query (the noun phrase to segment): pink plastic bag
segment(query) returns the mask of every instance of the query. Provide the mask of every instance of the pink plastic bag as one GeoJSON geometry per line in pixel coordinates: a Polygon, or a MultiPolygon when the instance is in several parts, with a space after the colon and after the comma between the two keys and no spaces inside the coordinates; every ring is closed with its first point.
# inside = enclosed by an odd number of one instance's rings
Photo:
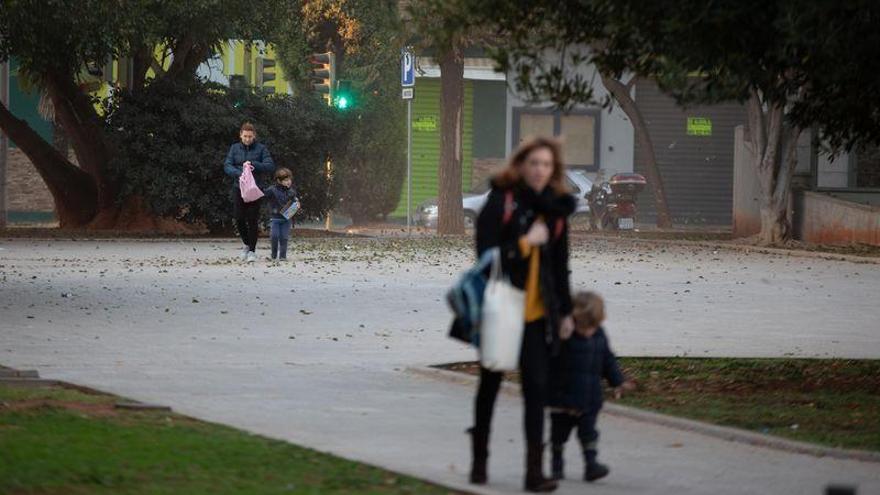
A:
{"type": "Polygon", "coordinates": [[[242,169],[242,173],[239,179],[240,190],[243,201],[247,203],[255,201],[263,197],[264,194],[257,185],[253,175],[251,166],[243,165],[242,169]]]}

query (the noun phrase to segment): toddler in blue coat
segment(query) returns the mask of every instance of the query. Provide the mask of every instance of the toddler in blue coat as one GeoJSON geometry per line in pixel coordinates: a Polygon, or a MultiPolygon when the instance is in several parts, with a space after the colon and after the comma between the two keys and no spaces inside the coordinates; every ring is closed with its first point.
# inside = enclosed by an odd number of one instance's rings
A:
{"type": "Polygon", "coordinates": [[[551,414],[552,474],[555,479],[562,479],[564,475],[563,449],[572,431],[576,428],[583,452],[585,463],[584,479],[591,482],[604,477],[609,473],[609,469],[597,461],[597,444],[599,435],[596,426],[597,416],[603,404],[602,380],[607,380],[614,389],[615,396],[619,397],[622,391],[634,388],[631,382],[626,381],[618,365],[616,357],[610,348],[607,336],[601,325],[605,318],[604,300],[598,294],[591,292],[579,292],[573,296],[573,315],[575,322],[575,330],[572,336],[563,342],[559,356],[551,364],[551,386],[549,403],[551,414]]]}

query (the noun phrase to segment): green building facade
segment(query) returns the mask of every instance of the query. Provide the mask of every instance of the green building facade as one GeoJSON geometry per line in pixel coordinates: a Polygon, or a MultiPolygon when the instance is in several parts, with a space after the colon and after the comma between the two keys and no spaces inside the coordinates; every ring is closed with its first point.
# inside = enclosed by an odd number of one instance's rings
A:
{"type": "MultiPolygon", "coordinates": [[[[494,81],[466,79],[464,83],[462,186],[464,192],[472,191],[483,180],[485,173],[480,170],[484,160],[496,165],[505,155],[505,135],[506,83],[502,81],[494,81]]],[[[412,211],[421,203],[438,196],[440,152],[440,103],[441,87],[439,78],[422,77],[417,79],[412,107],[412,211]]],[[[405,219],[407,208],[406,183],[404,184],[399,205],[391,216],[405,219]]]]}

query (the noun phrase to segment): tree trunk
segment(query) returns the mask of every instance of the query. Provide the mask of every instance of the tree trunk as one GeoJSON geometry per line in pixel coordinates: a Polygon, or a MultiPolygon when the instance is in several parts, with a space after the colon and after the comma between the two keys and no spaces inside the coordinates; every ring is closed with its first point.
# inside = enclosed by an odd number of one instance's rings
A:
{"type": "Polygon", "coordinates": [[[98,208],[97,201],[97,189],[91,176],[71,163],[49,143],[36,133],[26,122],[15,117],[4,105],[0,105],[0,127],[16,144],[32,162],[52,194],[61,227],[81,227],[90,221],[95,215],[98,208]]]}
{"type": "Polygon", "coordinates": [[[600,73],[603,83],[618,103],[632,123],[636,136],[637,141],[644,151],[645,156],[644,167],[654,194],[655,206],[657,212],[656,225],[660,228],[672,228],[672,222],[661,174],[657,165],[654,147],[646,123],[642,114],[631,95],[630,91],[635,78],[625,85],[615,78],[602,73],[600,73]]]}
{"type": "Polygon", "coordinates": [[[771,204],[761,205],[760,214],[762,225],[761,230],[758,236],[759,245],[769,246],[783,244],[790,236],[790,223],[787,208],[780,208],[776,205],[771,204]]]}
{"type": "Polygon", "coordinates": [[[130,89],[134,94],[144,89],[146,84],[146,75],[151,66],[154,61],[153,54],[149,46],[141,44],[138,49],[134,52],[132,59],[132,73],[130,89]]]}
{"type": "Polygon", "coordinates": [[[761,192],[760,208],[761,230],[756,238],[761,245],[774,245],[783,244],[791,240],[793,233],[791,203],[791,188],[792,178],[797,162],[797,141],[801,131],[797,128],[787,127],[785,123],[785,104],[774,103],[764,106],[758,94],[753,94],[748,105],[750,136],[749,148],[759,181],[761,192]]]}
{"type": "Polygon", "coordinates": [[[70,146],[69,141],[63,127],[56,122],[53,122],[53,146],[65,159],[69,159],[69,154],[70,146]]]}
{"type": "Polygon", "coordinates": [[[194,77],[197,69],[205,60],[210,52],[210,47],[195,41],[189,37],[185,37],[178,41],[172,52],[173,56],[171,64],[166,72],[165,77],[176,79],[185,79],[190,77],[194,77]]]}
{"type": "Polygon", "coordinates": [[[461,50],[458,46],[454,46],[442,54],[439,61],[441,72],[441,99],[440,103],[441,123],[441,144],[439,170],[439,204],[438,233],[442,235],[464,234],[464,216],[462,204],[462,170],[463,152],[462,145],[464,93],[464,62],[461,50]]]}
{"type": "Polygon", "coordinates": [[[55,108],[56,119],[61,123],[76,154],[80,168],[92,177],[97,188],[97,200],[99,209],[112,208],[116,206],[116,190],[110,179],[108,171],[109,153],[105,140],[103,130],[96,112],[89,99],[71,79],[61,76],[51,74],[46,77],[46,88],[55,108]]]}

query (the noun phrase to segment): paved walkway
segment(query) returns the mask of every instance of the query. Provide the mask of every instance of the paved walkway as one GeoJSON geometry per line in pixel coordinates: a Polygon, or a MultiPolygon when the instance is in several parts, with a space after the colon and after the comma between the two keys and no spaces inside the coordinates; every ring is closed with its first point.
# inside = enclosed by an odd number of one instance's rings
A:
{"type": "MultiPolygon", "coordinates": [[[[448,314],[441,301],[444,289],[471,258],[467,248],[402,244],[392,251],[371,242],[336,241],[330,250],[319,243],[293,244],[299,251],[293,264],[276,268],[263,263],[248,268],[224,260],[238,249],[234,243],[184,242],[64,242],[0,241],[0,363],[19,368],[38,368],[45,377],[69,380],[146,401],[168,404],[178,411],[465,489],[468,448],[464,429],[470,422],[472,389],[407,373],[406,367],[474,358],[471,351],[444,338],[448,314]]],[[[880,357],[876,296],[880,287],[880,266],[666,247],[654,250],[618,243],[596,242],[575,248],[574,285],[595,287],[607,295],[613,320],[609,324],[613,345],[624,355],[774,355],[880,357]]],[[[820,493],[829,482],[859,483],[861,493],[880,493],[880,471],[877,464],[816,458],[743,445],[617,417],[601,418],[602,456],[612,467],[612,476],[590,488],[590,493],[820,493]]],[[[503,396],[498,405],[487,494],[520,490],[522,459],[519,402],[503,396]]],[[[576,448],[568,449],[572,476],[581,469],[576,448]]],[[[582,483],[568,480],[560,493],[583,493],[582,483]]]]}

